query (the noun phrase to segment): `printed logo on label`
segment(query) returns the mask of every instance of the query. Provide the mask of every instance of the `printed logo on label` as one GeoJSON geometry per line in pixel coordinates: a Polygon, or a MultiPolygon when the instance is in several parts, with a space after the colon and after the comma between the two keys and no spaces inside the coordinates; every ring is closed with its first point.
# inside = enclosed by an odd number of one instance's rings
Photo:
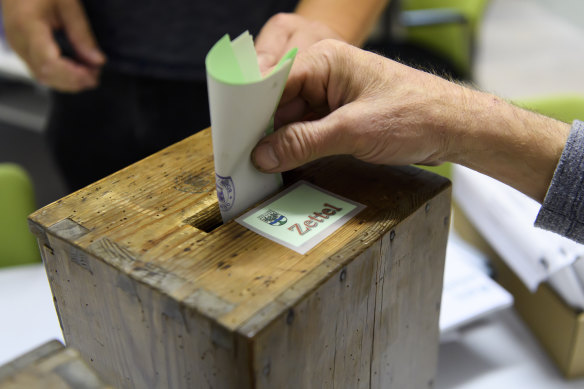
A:
{"type": "Polygon", "coordinates": [[[223,177],[217,174],[216,175],[216,187],[219,206],[222,211],[227,211],[231,209],[235,201],[235,190],[233,181],[231,177],[223,177]]]}
{"type": "Polygon", "coordinates": [[[271,209],[269,209],[264,213],[259,215],[258,218],[262,221],[270,225],[275,226],[280,226],[285,225],[288,219],[283,215],[271,209]]]}

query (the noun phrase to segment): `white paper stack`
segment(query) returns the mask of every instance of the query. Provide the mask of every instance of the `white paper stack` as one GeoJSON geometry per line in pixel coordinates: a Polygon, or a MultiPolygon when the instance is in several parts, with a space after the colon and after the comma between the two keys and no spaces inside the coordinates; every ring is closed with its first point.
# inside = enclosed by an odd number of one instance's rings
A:
{"type": "Polygon", "coordinates": [[[483,317],[501,309],[511,306],[513,302],[513,296],[489,277],[490,268],[486,265],[487,260],[483,255],[451,231],[448,241],[442,297],[439,325],[442,339],[447,341],[449,333],[461,326],[483,317]]]}
{"type": "Polygon", "coordinates": [[[584,310],[584,246],[554,233],[537,228],[533,225],[540,207],[539,203],[508,186],[489,177],[460,166],[453,166],[453,195],[467,217],[507,264],[531,291],[535,291],[541,282],[547,281],[569,305],[584,310]]]}

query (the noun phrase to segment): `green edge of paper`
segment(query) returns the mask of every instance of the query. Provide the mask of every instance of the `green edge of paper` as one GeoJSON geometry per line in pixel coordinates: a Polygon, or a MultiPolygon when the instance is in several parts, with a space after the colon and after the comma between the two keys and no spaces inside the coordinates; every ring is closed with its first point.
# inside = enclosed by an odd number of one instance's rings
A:
{"type": "Polygon", "coordinates": [[[293,48],[287,52],[280,60],[274,69],[270,74],[271,74],[277,71],[283,66],[285,62],[289,60],[294,61],[296,55],[298,50],[297,48],[293,48]]]}
{"type": "Polygon", "coordinates": [[[211,49],[207,55],[205,61],[207,71],[216,79],[229,84],[244,84],[245,80],[244,76],[240,68],[236,57],[232,47],[230,38],[228,34],[225,34],[211,49]]]}
{"type": "MultiPolygon", "coordinates": [[[[229,34],[225,34],[211,49],[207,55],[205,61],[206,69],[212,77],[224,83],[238,85],[251,83],[246,80],[244,75],[240,67],[231,44],[231,40],[229,34]]],[[[297,49],[293,48],[284,55],[270,74],[270,75],[277,71],[289,60],[293,61],[297,53],[297,49]]]]}

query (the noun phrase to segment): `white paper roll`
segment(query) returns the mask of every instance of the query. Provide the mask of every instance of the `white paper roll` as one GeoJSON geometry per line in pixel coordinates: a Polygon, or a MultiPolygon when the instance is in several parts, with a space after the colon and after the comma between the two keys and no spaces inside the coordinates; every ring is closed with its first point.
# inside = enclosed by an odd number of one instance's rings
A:
{"type": "Polygon", "coordinates": [[[276,191],[282,184],[281,174],[264,174],[255,169],[250,159],[251,152],[259,140],[267,133],[273,130],[273,116],[282,93],[296,53],[295,49],[286,54],[272,72],[265,77],[261,76],[252,37],[249,33],[245,32],[232,42],[227,34],[217,42],[209,52],[206,58],[206,66],[216,180],[217,194],[222,217],[224,223],[239,215],[249,207],[276,191]]]}

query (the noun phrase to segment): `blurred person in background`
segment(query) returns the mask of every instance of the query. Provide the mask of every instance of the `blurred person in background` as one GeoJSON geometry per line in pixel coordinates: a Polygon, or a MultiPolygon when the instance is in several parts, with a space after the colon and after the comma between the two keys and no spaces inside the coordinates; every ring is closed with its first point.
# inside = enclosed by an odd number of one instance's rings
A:
{"type": "Polygon", "coordinates": [[[256,47],[261,70],[265,70],[274,65],[289,48],[296,47],[302,50],[325,38],[332,38],[359,45],[364,42],[387,0],[286,0],[240,1],[228,0],[213,2],[179,0],[139,2],[124,0],[1,0],[6,36],[12,48],[25,62],[34,78],[51,89],[51,103],[46,134],[52,151],[70,190],[76,190],[196,132],[210,125],[204,59],[211,46],[226,33],[234,37],[247,30],[257,36],[256,47]]]}

